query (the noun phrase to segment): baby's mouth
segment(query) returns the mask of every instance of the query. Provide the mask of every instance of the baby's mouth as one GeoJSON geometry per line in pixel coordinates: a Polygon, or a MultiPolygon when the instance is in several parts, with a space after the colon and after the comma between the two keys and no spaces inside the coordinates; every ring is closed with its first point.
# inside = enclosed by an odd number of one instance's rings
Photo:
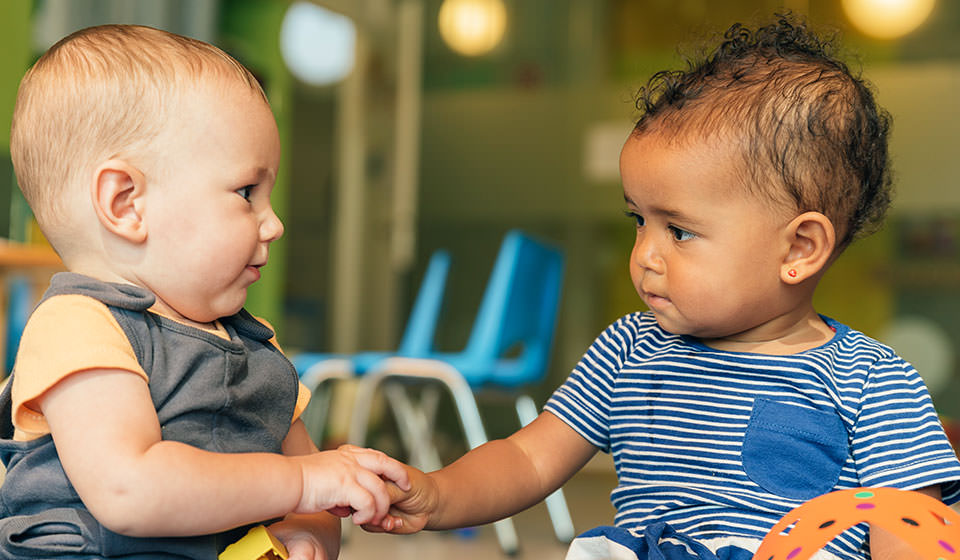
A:
{"type": "Polygon", "coordinates": [[[663,308],[671,302],[667,297],[655,294],[644,290],[641,297],[650,309],[656,311],[663,308]]]}

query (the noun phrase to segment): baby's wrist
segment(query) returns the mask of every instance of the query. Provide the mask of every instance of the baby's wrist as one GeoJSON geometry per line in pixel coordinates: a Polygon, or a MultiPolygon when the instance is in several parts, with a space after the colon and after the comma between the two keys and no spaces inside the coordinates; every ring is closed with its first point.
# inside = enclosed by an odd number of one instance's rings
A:
{"type": "Polygon", "coordinates": [[[442,510],[443,502],[440,484],[434,475],[437,473],[430,473],[424,475],[423,491],[421,497],[425,506],[423,511],[427,518],[423,529],[432,530],[444,530],[451,527],[444,526],[443,520],[445,516],[442,510]]]}
{"type": "Polygon", "coordinates": [[[298,479],[299,485],[296,505],[291,513],[303,514],[314,513],[316,509],[309,498],[311,494],[308,490],[309,480],[305,462],[299,457],[289,457],[296,469],[295,472],[299,474],[298,479]]]}

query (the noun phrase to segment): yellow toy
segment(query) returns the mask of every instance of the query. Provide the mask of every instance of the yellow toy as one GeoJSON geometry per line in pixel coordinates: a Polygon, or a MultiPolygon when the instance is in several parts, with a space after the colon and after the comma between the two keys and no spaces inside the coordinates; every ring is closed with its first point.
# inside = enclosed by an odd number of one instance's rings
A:
{"type": "Polygon", "coordinates": [[[938,500],[921,493],[890,488],[856,488],[829,493],[813,499],[794,509],[780,520],[765,537],[753,560],[806,560],[843,531],[861,522],[866,522],[883,528],[898,536],[911,546],[927,560],[960,560],[960,515],[938,500]],[[793,523],[788,534],[781,534],[793,523]]]}
{"type": "Polygon", "coordinates": [[[248,531],[246,535],[236,542],[230,545],[218,556],[218,560],[286,560],[289,556],[283,544],[279,541],[263,526],[256,526],[248,531]]]}

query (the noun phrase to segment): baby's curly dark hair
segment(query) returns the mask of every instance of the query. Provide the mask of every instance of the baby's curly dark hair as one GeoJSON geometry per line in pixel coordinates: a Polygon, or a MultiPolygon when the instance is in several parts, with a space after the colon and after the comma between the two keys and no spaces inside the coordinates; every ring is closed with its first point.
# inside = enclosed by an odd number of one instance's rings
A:
{"type": "Polygon", "coordinates": [[[837,254],[856,237],[874,232],[881,224],[892,197],[888,144],[891,117],[877,105],[868,82],[851,72],[836,54],[835,37],[820,38],[802,21],[790,14],[777,14],[775,23],[751,30],[738,23],[728,29],[720,46],[689,63],[686,70],[657,72],[637,94],[637,108],[642,112],[633,132],[640,135],[653,130],[679,138],[715,137],[741,147],[744,182],[754,193],[772,197],[773,201],[793,203],[799,212],[818,211],[830,218],[837,231],[837,254]]]}

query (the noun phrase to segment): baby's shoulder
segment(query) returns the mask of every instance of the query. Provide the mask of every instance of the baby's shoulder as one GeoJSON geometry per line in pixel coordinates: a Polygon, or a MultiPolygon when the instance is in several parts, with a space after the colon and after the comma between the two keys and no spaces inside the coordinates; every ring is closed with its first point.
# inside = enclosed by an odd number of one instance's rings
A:
{"type": "Polygon", "coordinates": [[[834,339],[823,347],[814,351],[816,353],[835,355],[845,360],[852,360],[859,363],[868,362],[900,362],[904,361],[894,348],[852,327],[829,318],[825,318],[829,326],[837,333],[834,339]]]}

